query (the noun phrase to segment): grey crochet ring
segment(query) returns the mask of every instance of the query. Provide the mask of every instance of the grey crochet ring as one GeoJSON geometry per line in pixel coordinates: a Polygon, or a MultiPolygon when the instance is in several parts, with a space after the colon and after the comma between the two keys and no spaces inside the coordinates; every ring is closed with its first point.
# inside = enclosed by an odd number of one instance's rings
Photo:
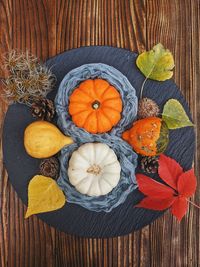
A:
{"type": "Polygon", "coordinates": [[[106,64],[98,63],[93,64],[85,64],[79,67],[72,70],[66,74],[61,83],[59,87],[57,95],[55,99],[55,103],[56,109],[58,116],[58,123],[59,125],[66,135],[71,135],[73,132],[73,137],[77,142],[83,139],[89,141],[92,135],[82,128],[77,127],[72,121],[68,109],[69,101],[69,97],[75,88],[83,81],[89,79],[100,78],[106,80],[118,90],[121,96],[123,104],[123,108],[121,116],[121,119],[115,127],[113,127],[109,133],[109,135],[118,136],[120,137],[122,132],[131,126],[136,117],[137,113],[138,100],[136,94],[135,89],[130,83],[126,77],[118,70],[113,67],[106,64]]]}
{"type": "MultiPolygon", "coordinates": [[[[114,209],[110,212],[96,212],[90,211],[76,204],[68,203],[61,209],[37,215],[40,218],[48,224],[64,232],[80,236],[89,237],[111,237],[123,235],[142,228],[150,223],[163,214],[162,212],[133,207],[144,197],[136,188],[134,191],[129,194],[125,202],[114,209]]],[[[9,107],[5,117],[3,133],[3,150],[4,162],[7,169],[10,181],[23,203],[27,204],[27,190],[29,181],[34,175],[38,173],[40,160],[29,157],[25,151],[23,141],[24,129],[34,120],[31,115],[30,109],[26,106],[21,104],[14,104],[9,107]]],[[[47,61],[47,65],[50,67],[57,78],[57,83],[55,89],[50,93],[49,98],[54,99],[60,83],[66,74],[72,70],[84,64],[97,63],[103,63],[112,66],[120,71],[123,75],[127,77],[132,86],[136,89],[137,96],[139,96],[140,90],[144,77],[137,68],[135,62],[137,54],[123,49],[108,47],[97,47],[83,47],[65,52],[52,58],[47,61]]],[[[187,127],[170,132],[170,142],[165,154],[173,158],[181,164],[185,170],[191,169],[195,147],[195,136],[193,127],[187,127]]],[[[188,106],[184,98],[176,84],[171,80],[163,82],[159,82],[148,80],[145,86],[144,92],[144,96],[152,99],[157,102],[161,110],[168,99],[173,98],[178,99],[183,106],[188,116],[191,118],[188,106]]],[[[138,165],[136,173],[141,171],[138,165]]],[[[155,174],[153,177],[159,179],[155,174]]]]}
{"type": "Polygon", "coordinates": [[[112,148],[117,156],[121,166],[121,176],[118,185],[108,194],[97,197],[93,197],[81,194],[71,184],[68,177],[67,170],[68,162],[71,156],[72,152],[79,148],[77,142],[65,148],[61,151],[60,162],[61,169],[60,172],[60,176],[58,180],[58,184],[65,194],[68,202],[72,203],[77,204],[91,211],[98,212],[102,211],[106,212],[110,212],[125,201],[130,193],[134,191],[137,186],[135,174],[135,170],[137,166],[137,155],[128,144],[119,138],[108,135],[106,140],[99,136],[95,140],[96,142],[105,143],[112,148]]]}
{"type": "Polygon", "coordinates": [[[128,144],[121,139],[121,134],[127,127],[131,126],[137,115],[137,109],[138,103],[135,90],[126,77],[118,70],[108,65],[100,63],[96,64],[85,64],[67,73],[60,85],[55,100],[55,104],[58,117],[58,124],[64,133],[72,137],[76,143],[76,145],[72,145],[62,150],[60,159],[61,167],[60,178],[59,176],[58,184],[65,193],[68,202],[80,205],[89,210],[98,212],[102,211],[109,212],[124,202],[129,194],[137,187],[135,172],[137,165],[137,155],[128,144]],[[121,96],[123,104],[123,109],[121,115],[121,119],[117,125],[112,128],[110,132],[103,134],[91,134],[82,128],[78,128],[73,122],[68,110],[69,102],[69,98],[74,89],[83,81],[89,79],[94,79],[99,78],[106,80],[118,90],[121,96]],[[107,195],[98,197],[90,197],[80,193],[70,184],[67,172],[68,161],[73,151],[86,142],[98,142],[105,143],[111,147],[115,152],[121,164],[121,177],[117,186],[107,195]]]}

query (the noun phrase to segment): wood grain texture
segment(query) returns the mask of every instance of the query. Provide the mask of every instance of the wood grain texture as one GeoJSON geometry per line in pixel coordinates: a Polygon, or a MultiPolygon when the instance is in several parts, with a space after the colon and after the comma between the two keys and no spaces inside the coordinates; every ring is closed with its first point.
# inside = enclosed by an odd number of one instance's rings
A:
{"type": "MultiPolygon", "coordinates": [[[[199,68],[200,61],[199,50],[200,0],[69,0],[0,0],[0,61],[3,53],[10,49],[29,50],[43,60],[69,49],[87,45],[110,45],[129,49],[138,52],[151,48],[154,44],[161,42],[174,53],[176,65],[174,79],[180,87],[190,106],[196,127],[197,139],[196,145],[195,164],[196,175],[200,173],[200,146],[198,129],[200,128],[200,92],[198,87],[200,83],[199,68]]],[[[128,266],[145,267],[195,267],[200,266],[200,221],[199,210],[190,207],[187,215],[180,224],[167,212],[164,216],[142,230],[123,237],[104,239],[90,239],[71,236],[57,231],[44,223],[34,216],[27,220],[23,219],[25,209],[9,182],[3,164],[1,151],[0,168],[1,168],[0,193],[0,266],[5,267],[82,267],[86,266],[91,267],[101,266],[114,267],[128,266]]],[[[6,104],[2,100],[0,105],[1,131],[6,108],[6,104]]],[[[200,187],[198,188],[194,198],[195,203],[200,203],[200,187]]],[[[0,75],[4,77],[5,73],[0,63],[0,75]]]]}

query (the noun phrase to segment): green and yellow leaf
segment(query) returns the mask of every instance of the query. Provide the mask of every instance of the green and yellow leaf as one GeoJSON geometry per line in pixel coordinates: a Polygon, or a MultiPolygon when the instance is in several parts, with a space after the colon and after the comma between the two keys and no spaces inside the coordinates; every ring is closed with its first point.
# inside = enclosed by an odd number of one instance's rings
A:
{"type": "Polygon", "coordinates": [[[141,53],[137,58],[136,63],[137,66],[147,79],[148,78],[154,80],[160,81],[164,81],[171,78],[173,75],[174,61],[172,53],[167,49],[164,48],[162,44],[158,43],[160,44],[155,45],[152,50],[141,53]]]}
{"type": "Polygon", "coordinates": [[[162,115],[162,119],[164,120],[167,125],[169,129],[176,129],[189,126],[193,126],[193,124],[188,117],[183,107],[179,101],[175,99],[171,99],[169,100],[168,100],[164,106],[164,107],[162,115]]]}
{"type": "Polygon", "coordinates": [[[64,205],[66,201],[65,196],[61,189],[58,186],[56,182],[52,178],[40,175],[37,175],[33,177],[29,183],[28,188],[28,208],[26,213],[25,218],[27,218],[32,215],[35,214],[52,211],[59,209],[64,206],[64,205]]]}

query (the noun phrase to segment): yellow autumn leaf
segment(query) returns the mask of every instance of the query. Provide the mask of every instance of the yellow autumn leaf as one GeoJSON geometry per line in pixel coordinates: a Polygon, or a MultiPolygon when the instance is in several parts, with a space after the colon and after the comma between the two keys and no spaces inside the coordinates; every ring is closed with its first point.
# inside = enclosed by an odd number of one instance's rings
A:
{"type": "Polygon", "coordinates": [[[155,45],[152,50],[143,52],[137,57],[136,64],[137,66],[147,79],[148,78],[154,80],[160,81],[164,81],[171,78],[173,75],[174,61],[172,53],[167,49],[166,50],[160,42],[159,44],[155,45]]]}
{"type": "Polygon", "coordinates": [[[52,178],[41,175],[37,175],[33,177],[29,183],[28,188],[28,208],[26,213],[25,218],[27,218],[32,215],[44,212],[47,212],[59,209],[64,206],[66,200],[64,194],[57,184],[52,178]]]}

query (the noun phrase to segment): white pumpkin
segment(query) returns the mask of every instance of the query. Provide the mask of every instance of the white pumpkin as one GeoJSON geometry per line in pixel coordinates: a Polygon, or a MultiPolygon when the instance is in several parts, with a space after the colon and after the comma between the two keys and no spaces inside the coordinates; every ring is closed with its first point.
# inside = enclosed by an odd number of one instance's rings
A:
{"type": "Polygon", "coordinates": [[[101,143],[86,143],[78,148],[78,150],[74,151],[69,161],[68,175],[70,183],[81,193],[91,196],[99,196],[107,194],[118,184],[120,177],[121,167],[116,155],[112,149],[108,145],[101,143]]]}

